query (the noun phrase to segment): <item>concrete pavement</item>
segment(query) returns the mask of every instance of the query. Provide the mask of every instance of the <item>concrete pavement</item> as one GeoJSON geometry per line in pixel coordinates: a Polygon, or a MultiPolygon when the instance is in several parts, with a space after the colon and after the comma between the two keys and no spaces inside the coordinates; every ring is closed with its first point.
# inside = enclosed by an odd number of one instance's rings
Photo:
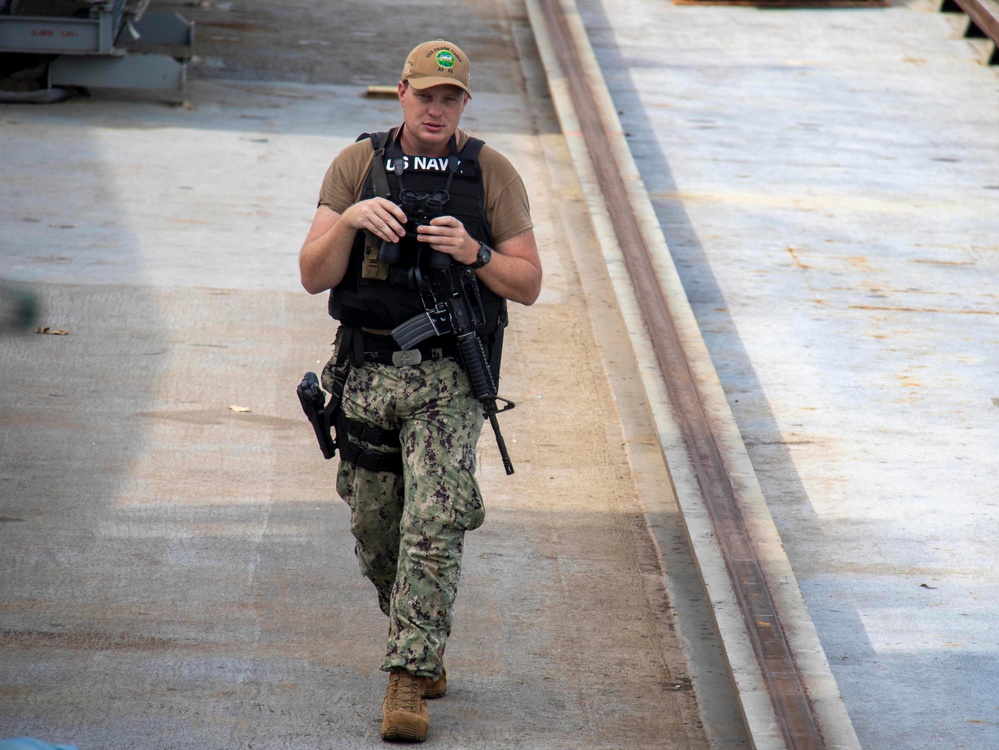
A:
{"type": "Polygon", "coordinates": [[[893,3],[882,9],[769,10],[608,1],[580,3],[593,44],[686,291],[861,743],[877,750],[999,747],[996,557],[997,334],[996,321],[999,160],[999,70],[980,65],[981,43],[962,39],[963,19],[939,14],[931,3],[893,3]]]}

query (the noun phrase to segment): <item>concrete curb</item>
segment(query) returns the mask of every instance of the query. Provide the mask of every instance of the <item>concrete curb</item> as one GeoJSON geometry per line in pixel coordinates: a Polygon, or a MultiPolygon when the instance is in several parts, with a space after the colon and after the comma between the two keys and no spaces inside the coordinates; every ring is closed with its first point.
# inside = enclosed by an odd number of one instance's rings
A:
{"type": "MultiPolygon", "coordinates": [[[[612,156],[629,189],[629,199],[639,215],[646,244],[655,250],[654,264],[664,296],[668,299],[704,404],[714,424],[725,426],[717,437],[722,455],[731,475],[742,513],[803,681],[812,701],[827,747],[848,750],[860,746],[746,450],[676,270],[650,200],[644,188],[574,0],[558,0],[583,59],[601,117],[612,144],[612,156]]],[[[526,0],[528,13],[549,82],[555,108],[589,208],[594,228],[626,324],[651,415],[658,429],[658,441],[708,600],[752,745],[759,750],[778,750],[786,747],[730,579],[679,430],[673,418],[621,252],[602,201],[590,159],[538,0],[526,0]]],[[[654,497],[641,499],[647,515],[658,505],[654,497]]],[[[629,441],[629,457],[635,467],[641,463],[629,441]]]]}

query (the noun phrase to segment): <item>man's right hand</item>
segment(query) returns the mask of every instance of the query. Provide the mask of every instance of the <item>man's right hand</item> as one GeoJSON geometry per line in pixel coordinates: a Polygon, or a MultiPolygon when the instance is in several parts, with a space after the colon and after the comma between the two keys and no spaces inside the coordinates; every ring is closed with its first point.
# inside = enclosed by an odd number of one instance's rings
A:
{"type": "Polygon", "coordinates": [[[353,204],[341,217],[347,219],[352,227],[369,231],[381,239],[388,242],[399,242],[405,235],[406,215],[398,205],[382,197],[376,197],[371,199],[353,204]]]}
{"type": "Polygon", "coordinates": [[[353,204],[341,215],[324,205],[318,207],[308,234],[299,256],[300,275],[303,287],[312,295],[330,289],[339,284],[347,270],[351,248],[359,230],[368,230],[381,239],[390,242],[398,242],[405,234],[406,216],[400,207],[385,198],[378,197],[353,204]]]}

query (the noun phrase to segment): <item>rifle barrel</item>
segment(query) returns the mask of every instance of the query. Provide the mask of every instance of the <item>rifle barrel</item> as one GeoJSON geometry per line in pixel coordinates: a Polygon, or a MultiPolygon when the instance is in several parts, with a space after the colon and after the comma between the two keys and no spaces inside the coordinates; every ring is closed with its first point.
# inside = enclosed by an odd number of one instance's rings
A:
{"type": "Polygon", "coordinates": [[[514,468],[506,447],[505,442],[502,436],[496,414],[493,413],[489,415],[489,420],[495,435],[497,444],[502,460],[506,474],[510,475],[514,474],[514,468]]]}

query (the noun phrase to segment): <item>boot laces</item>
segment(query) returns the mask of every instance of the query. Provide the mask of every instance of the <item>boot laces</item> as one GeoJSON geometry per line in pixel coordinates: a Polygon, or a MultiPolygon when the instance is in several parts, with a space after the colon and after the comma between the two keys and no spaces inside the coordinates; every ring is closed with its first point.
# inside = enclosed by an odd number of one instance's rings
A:
{"type": "Polygon", "coordinates": [[[420,679],[406,672],[399,672],[391,674],[387,699],[390,707],[418,714],[421,698],[420,679]]]}

